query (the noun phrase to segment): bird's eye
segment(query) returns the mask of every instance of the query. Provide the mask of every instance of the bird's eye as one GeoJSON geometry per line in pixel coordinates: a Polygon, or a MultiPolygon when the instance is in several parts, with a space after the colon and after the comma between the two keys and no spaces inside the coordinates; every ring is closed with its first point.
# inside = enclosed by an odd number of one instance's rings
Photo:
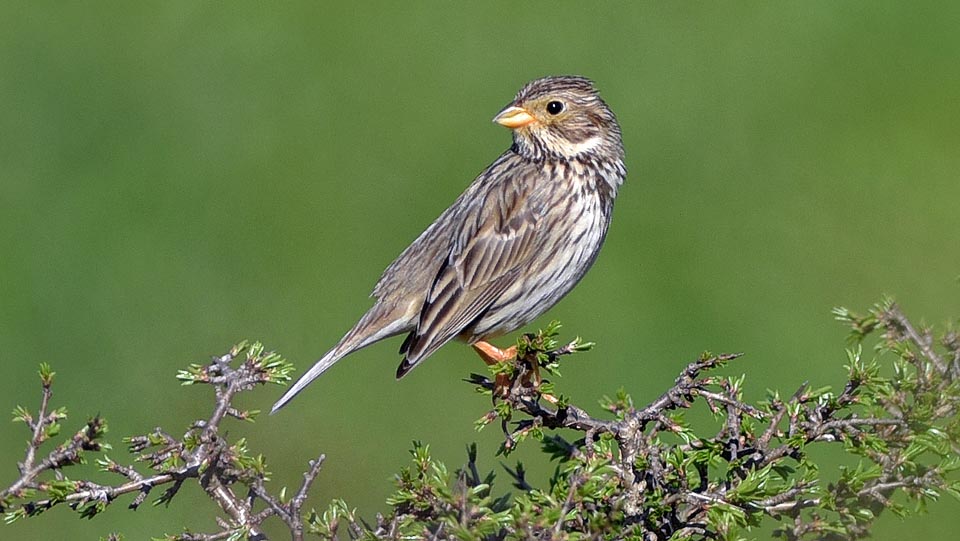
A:
{"type": "Polygon", "coordinates": [[[556,115],[560,113],[564,110],[564,104],[559,101],[551,101],[546,105],[547,112],[552,115],[556,115]]]}

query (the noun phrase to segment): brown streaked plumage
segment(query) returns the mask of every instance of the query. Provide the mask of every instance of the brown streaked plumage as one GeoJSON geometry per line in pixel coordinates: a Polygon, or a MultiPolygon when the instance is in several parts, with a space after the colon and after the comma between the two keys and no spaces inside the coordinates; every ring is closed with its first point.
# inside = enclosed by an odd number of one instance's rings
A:
{"type": "Polygon", "coordinates": [[[399,379],[453,337],[473,345],[488,363],[509,355],[483,341],[521,328],[553,306],[578,283],[596,258],[610,222],[614,199],[626,175],[620,129],[615,117],[587,78],[559,75],[531,81],[493,120],[513,130],[513,145],[479,175],[460,197],[387,267],[373,291],[376,302],[347,334],[272,406],[275,413],[307,385],[345,355],[377,341],[406,332],[400,353],[404,356],[396,373],[399,379]]]}

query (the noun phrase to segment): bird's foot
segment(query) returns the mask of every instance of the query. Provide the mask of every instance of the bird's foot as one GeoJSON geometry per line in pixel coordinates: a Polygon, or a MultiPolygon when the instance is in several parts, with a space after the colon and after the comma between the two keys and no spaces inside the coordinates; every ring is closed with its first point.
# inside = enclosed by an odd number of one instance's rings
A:
{"type": "Polygon", "coordinates": [[[485,341],[479,341],[471,345],[474,349],[487,365],[492,365],[507,360],[509,360],[516,357],[517,349],[515,345],[505,349],[501,349],[485,341]]]}
{"type": "MultiPolygon", "coordinates": [[[[515,358],[517,354],[517,349],[515,345],[509,348],[501,349],[485,341],[478,341],[471,346],[488,366],[497,364],[515,358]]],[[[508,396],[511,388],[511,381],[508,373],[496,374],[493,392],[494,397],[504,398],[508,396]]]]}
{"type": "MultiPolygon", "coordinates": [[[[538,390],[542,381],[539,370],[539,365],[536,359],[517,359],[517,349],[515,345],[505,349],[501,349],[485,341],[479,341],[471,345],[487,365],[494,365],[506,361],[515,361],[520,371],[520,385],[524,388],[538,390]]],[[[508,398],[514,382],[508,373],[496,374],[493,392],[494,398],[508,398]]],[[[541,395],[553,404],[557,399],[551,395],[541,395]]]]}

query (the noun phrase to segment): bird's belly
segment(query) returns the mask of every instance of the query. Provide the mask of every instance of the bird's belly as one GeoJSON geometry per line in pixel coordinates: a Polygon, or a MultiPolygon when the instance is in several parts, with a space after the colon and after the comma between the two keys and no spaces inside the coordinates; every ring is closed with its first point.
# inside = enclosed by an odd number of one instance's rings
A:
{"type": "Polygon", "coordinates": [[[521,272],[521,279],[510,286],[479,319],[469,326],[461,336],[468,342],[494,337],[511,332],[527,324],[551,308],[569,292],[582,278],[594,261],[603,243],[607,230],[609,210],[602,208],[598,200],[591,197],[581,198],[580,204],[568,207],[567,219],[578,216],[565,227],[564,235],[545,235],[550,241],[543,244],[529,263],[526,272],[521,272]]]}

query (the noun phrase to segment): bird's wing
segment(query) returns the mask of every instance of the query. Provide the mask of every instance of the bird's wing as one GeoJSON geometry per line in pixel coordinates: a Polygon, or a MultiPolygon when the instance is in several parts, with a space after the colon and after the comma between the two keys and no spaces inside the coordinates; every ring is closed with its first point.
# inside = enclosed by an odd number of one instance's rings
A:
{"type": "Polygon", "coordinates": [[[532,183],[523,181],[523,173],[515,168],[509,177],[495,186],[471,208],[466,209],[462,225],[452,245],[448,256],[438,273],[422,307],[417,328],[404,344],[405,359],[398,370],[399,378],[445,343],[460,333],[486,310],[517,280],[538,244],[540,218],[543,210],[535,200],[532,183]]]}

